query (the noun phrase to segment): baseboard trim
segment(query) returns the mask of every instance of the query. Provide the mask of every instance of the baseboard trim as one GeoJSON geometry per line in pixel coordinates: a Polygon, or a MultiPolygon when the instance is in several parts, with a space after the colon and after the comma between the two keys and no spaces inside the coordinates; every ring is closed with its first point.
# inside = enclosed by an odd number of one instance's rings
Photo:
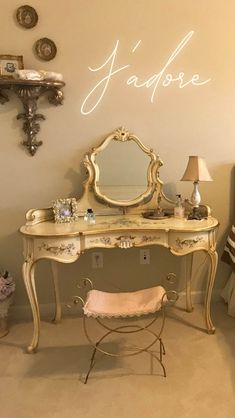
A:
{"type": "MultiPolygon", "coordinates": [[[[9,315],[12,320],[21,320],[32,319],[32,314],[30,304],[26,305],[11,305],[9,315]]],[[[49,303],[47,304],[40,304],[40,310],[41,318],[53,318],[54,312],[54,303],[49,303]]],[[[205,292],[199,291],[192,291],[192,302],[195,304],[202,304],[205,296],[205,292]]],[[[216,303],[222,301],[221,293],[223,289],[214,289],[212,295],[212,303],[216,303]]],[[[62,312],[63,316],[75,316],[75,309],[69,309],[66,303],[62,303],[62,312]]],[[[186,292],[179,292],[179,298],[177,302],[177,306],[185,307],[186,301],[186,292]]],[[[81,316],[82,312],[81,307],[80,309],[76,307],[76,315],[81,316]]]]}
{"type": "MultiPolygon", "coordinates": [[[[205,291],[193,291],[191,294],[193,304],[203,304],[205,297],[205,291]]],[[[212,293],[212,303],[217,303],[222,301],[222,297],[221,296],[222,289],[214,289],[212,293]]],[[[177,306],[185,307],[184,306],[186,305],[186,292],[184,291],[179,293],[179,298],[177,302],[177,306]]]]}

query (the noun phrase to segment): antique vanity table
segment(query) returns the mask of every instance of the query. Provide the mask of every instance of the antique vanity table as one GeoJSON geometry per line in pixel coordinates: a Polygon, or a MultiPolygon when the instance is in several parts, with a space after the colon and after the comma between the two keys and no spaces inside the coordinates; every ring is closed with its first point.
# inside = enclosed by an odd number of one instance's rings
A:
{"type": "Polygon", "coordinates": [[[207,252],[210,265],[207,281],[205,301],[205,319],[207,331],[210,335],[215,332],[210,313],[211,296],[217,266],[216,237],[218,226],[218,221],[210,215],[208,207],[201,207],[205,212],[205,218],[201,220],[176,219],[173,215],[174,202],[167,198],[163,191],[163,184],[159,178],[159,172],[162,162],[152,149],[146,148],[139,139],[124,128],[120,128],[109,135],[101,144],[86,154],[83,161],[88,173],[88,177],[84,184],[84,191],[82,197],[77,200],[77,204],[74,222],[55,222],[53,208],[29,210],[26,216],[27,221],[25,225],[20,228],[24,243],[24,253],[23,276],[33,315],[34,330],[32,340],[28,348],[28,352],[35,352],[39,343],[40,323],[40,316],[34,277],[34,273],[37,261],[43,259],[51,259],[54,283],[56,307],[55,316],[55,321],[59,321],[61,317],[61,308],[57,276],[57,262],[66,263],[74,263],[85,251],[96,248],[120,248],[124,249],[154,245],[166,247],[175,256],[187,256],[186,295],[186,309],[189,313],[193,309],[191,299],[191,282],[193,253],[197,251],[207,252]],[[84,220],[84,213],[88,208],[92,208],[96,215],[96,223],[89,225],[84,220]]]}

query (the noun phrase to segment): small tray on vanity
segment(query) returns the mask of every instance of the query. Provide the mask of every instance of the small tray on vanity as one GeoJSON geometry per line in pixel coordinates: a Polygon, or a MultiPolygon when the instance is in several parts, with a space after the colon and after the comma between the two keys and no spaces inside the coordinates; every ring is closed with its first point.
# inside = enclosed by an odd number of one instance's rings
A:
{"type": "Polygon", "coordinates": [[[160,220],[168,218],[171,216],[169,213],[165,213],[164,211],[153,210],[151,211],[143,212],[142,215],[145,218],[151,220],[160,220]]]}

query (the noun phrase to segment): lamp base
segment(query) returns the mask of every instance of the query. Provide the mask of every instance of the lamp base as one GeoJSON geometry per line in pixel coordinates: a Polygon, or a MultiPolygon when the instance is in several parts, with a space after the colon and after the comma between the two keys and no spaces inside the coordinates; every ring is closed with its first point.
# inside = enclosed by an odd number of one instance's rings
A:
{"type": "Polygon", "coordinates": [[[192,212],[189,214],[187,219],[190,220],[199,220],[203,219],[203,217],[201,213],[200,214],[200,210],[199,207],[193,207],[192,212]]]}

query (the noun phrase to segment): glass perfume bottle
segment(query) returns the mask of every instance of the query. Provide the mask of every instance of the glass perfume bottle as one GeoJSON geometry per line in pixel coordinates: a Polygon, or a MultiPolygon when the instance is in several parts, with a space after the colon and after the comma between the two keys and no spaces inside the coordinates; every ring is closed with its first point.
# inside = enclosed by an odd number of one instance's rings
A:
{"type": "Polygon", "coordinates": [[[89,207],[84,215],[84,221],[85,221],[89,224],[95,224],[96,218],[95,220],[95,215],[92,209],[90,208],[89,207]]]}
{"type": "Polygon", "coordinates": [[[174,216],[177,218],[184,218],[184,210],[183,201],[181,195],[182,194],[177,194],[176,197],[177,195],[176,206],[174,208],[174,216]]]}

